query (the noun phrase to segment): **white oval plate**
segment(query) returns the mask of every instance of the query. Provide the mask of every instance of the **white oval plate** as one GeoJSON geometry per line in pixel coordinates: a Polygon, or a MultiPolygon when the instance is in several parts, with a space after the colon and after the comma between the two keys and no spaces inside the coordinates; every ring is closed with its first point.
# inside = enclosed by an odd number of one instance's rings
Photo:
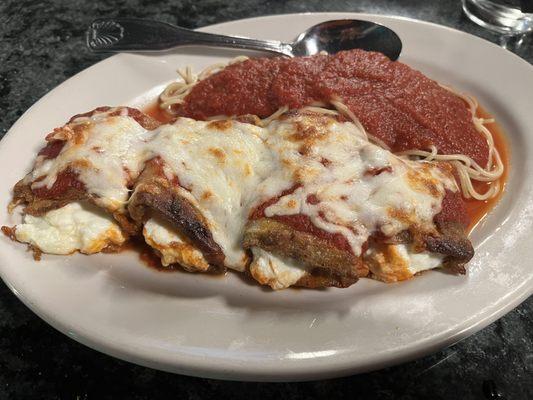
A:
{"type": "MultiPolygon", "coordinates": [[[[359,18],[379,22],[397,31],[404,44],[401,60],[431,77],[476,95],[484,106],[495,115],[508,134],[513,159],[507,192],[499,205],[472,236],[477,251],[465,278],[432,271],[408,282],[388,285],[366,279],[347,289],[267,291],[232,274],[220,279],[183,273],[161,273],[145,267],[134,253],[87,256],[44,256],[42,262],[36,263],[22,245],[0,238],[0,274],[8,286],[32,310],[56,328],[76,340],[102,352],[143,365],[184,374],[239,380],[303,380],[336,376],[375,369],[419,357],[464,338],[511,310],[533,292],[531,235],[533,223],[533,147],[531,99],[533,67],[516,56],[488,42],[462,32],[419,21],[373,15],[328,13],[272,16],[236,21],[208,27],[205,31],[289,41],[312,24],[336,18],[359,18]]],[[[0,167],[3,185],[0,190],[0,224],[13,225],[20,215],[8,216],[6,210],[13,184],[27,172],[48,131],[63,124],[70,116],[103,105],[142,105],[153,99],[168,82],[176,78],[176,67],[190,65],[198,69],[236,55],[231,51],[192,47],[156,55],[121,54],[111,57],[74,76],[41,99],[21,117],[0,143],[0,167]]]]}

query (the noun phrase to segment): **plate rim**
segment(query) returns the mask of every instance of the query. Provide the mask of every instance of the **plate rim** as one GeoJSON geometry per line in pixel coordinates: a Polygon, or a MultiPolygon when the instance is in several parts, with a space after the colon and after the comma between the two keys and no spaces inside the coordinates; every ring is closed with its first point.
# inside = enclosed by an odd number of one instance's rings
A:
{"type": "MultiPolygon", "coordinates": [[[[259,369],[250,370],[250,365],[228,365],[213,368],[208,361],[201,364],[196,356],[188,360],[183,356],[171,364],[146,358],[146,354],[142,355],[132,353],[127,347],[108,343],[85,335],[81,332],[72,332],[68,324],[33,303],[6,280],[4,272],[0,267],[0,275],[8,288],[33,312],[47,323],[67,336],[97,351],[137,364],[170,372],[221,379],[257,380],[266,381],[299,381],[342,376],[374,370],[387,366],[395,365],[418,358],[453,344],[477,332],[516,307],[533,294],[533,283],[531,279],[525,281],[513,291],[513,297],[501,307],[495,309],[483,318],[451,333],[447,331],[406,346],[363,365],[353,366],[349,360],[325,365],[320,368],[313,367],[307,368],[301,364],[292,366],[290,371],[283,370],[290,375],[280,379],[279,371],[268,373],[259,369]],[[191,360],[197,365],[191,365],[191,360]]],[[[206,26],[197,30],[211,31],[236,22],[269,19],[279,17],[318,16],[332,16],[359,17],[371,19],[376,17],[404,21],[415,24],[427,25],[462,35],[467,35],[483,43],[502,50],[499,46],[487,40],[457,29],[446,26],[402,16],[373,14],[372,13],[340,12],[316,12],[277,14],[228,21],[206,26]]],[[[0,152],[6,145],[6,138],[12,136],[18,125],[33,108],[54,94],[55,90],[74,79],[78,79],[100,64],[110,62],[122,54],[117,54],[94,64],[62,82],[27,109],[8,130],[0,142],[0,152]]],[[[511,56],[528,66],[533,74],[533,65],[513,53],[508,52],[507,56],[511,56]]]]}

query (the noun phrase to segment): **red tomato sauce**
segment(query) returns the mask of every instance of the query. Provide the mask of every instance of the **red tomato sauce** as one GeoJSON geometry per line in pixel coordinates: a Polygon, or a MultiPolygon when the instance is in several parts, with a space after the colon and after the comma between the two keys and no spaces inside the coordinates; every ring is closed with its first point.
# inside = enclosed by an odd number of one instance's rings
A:
{"type": "Polygon", "coordinates": [[[442,154],[466,154],[482,165],[487,164],[488,148],[485,139],[474,129],[469,111],[462,100],[419,72],[399,62],[393,62],[380,53],[352,50],[329,56],[323,55],[299,58],[258,58],[231,65],[219,72],[199,82],[176,110],[180,115],[201,119],[216,115],[235,115],[254,114],[265,118],[284,105],[297,108],[317,102],[327,102],[340,98],[360,120],[368,132],[382,140],[394,151],[414,149],[426,149],[431,145],[436,146],[442,154]]]}
{"type": "Polygon", "coordinates": [[[62,140],[52,140],[47,143],[45,147],[40,150],[38,154],[39,156],[43,156],[46,159],[53,159],[58,156],[61,151],[63,148],[66,142],[62,140]]]}
{"type": "MultiPolygon", "coordinates": [[[[336,248],[352,253],[352,249],[348,241],[344,235],[337,233],[328,232],[318,227],[316,227],[309,217],[303,214],[296,214],[294,215],[276,215],[271,217],[271,219],[281,222],[289,226],[298,231],[308,233],[329,243],[336,248]]],[[[299,187],[296,185],[291,188],[283,191],[280,195],[265,202],[252,211],[249,217],[251,221],[253,220],[265,217],[265,209],[274,204],[282,197],[292,193],[299,187]]],[[[313,200],[313,195],[310,195],[307,201],[312,203],[316,197],[313,200]]]]}
{"type": "Polygon", "coordinates": [[[32,189],[33,194],[38,198],[47,199],[58,199],[62,197],[70,189],[75,189],[81,191],[85,190],[84,184],[77,179],[78,175],[73,170],[67,169],[58,174],[56,179],[53,185],[49,188],[46,186],[44,186],[32,189]]]}

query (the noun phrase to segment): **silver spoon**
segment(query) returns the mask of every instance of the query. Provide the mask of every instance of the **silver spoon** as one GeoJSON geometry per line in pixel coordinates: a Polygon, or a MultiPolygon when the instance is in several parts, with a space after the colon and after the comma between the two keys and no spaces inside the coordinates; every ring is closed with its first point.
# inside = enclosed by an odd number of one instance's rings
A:
{"type": "Polygon", "coordinates": [[[180,46],[193,45],[199,45],[256,50],[271,52],[291,57],[313,55],[323,51],[332,54],[342,50],[358,48],[371,51],[379,51],[394,61],[398,58],[402,48],[401,40],[395,32],[388,28],[373,22],[360,20],[336,20],[324,22],[313,26],[299,35],[293,43],[287,43],[271,40],[262,40],[213,34],[195,31],[162,22],[142,19],[121,18],[94,19],[87,32],[87,45],[93,52],[111,52],[156,51],[165,50],[180,46]]]}

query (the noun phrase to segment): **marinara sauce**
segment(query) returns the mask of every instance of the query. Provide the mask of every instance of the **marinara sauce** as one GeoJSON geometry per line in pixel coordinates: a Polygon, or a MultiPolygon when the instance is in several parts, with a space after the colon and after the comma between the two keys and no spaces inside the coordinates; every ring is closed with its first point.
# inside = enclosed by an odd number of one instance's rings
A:
{"type": "Polygon", "coordinates": [[[466,154],[481,165],[485,165],[488,157],[488,145],[472,125],[470,113],[461,99],[421,73],[399,62],[391,61],[381,53],[352,50],[330,55],[321,55],[291,59],[283,58],[258,58],[231,65],[199,82],[175,111],[180,115],[201,119],[216,115],[239,115],[250,114],[267,117],[283,106],[298,108],[318,102],[327,103],[336,99],[342,101],[356,115],[368,132],[382,140],[395,152],[413,149],[427,149],[432,144],[445,154],[466,154]]]}

